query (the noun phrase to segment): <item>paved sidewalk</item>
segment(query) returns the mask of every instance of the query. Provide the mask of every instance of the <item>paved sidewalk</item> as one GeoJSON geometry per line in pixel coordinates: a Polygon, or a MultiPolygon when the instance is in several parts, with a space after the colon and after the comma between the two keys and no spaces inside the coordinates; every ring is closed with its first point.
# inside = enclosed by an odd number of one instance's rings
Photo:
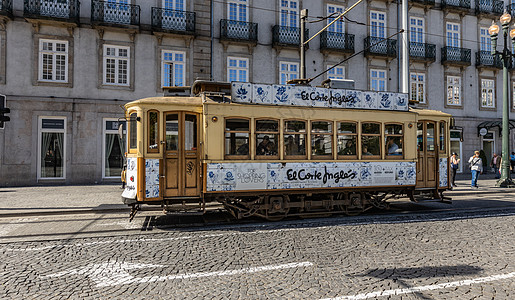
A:
{"type": "MultiPolygon", "coordinates": [[[[79,186],[75,185],[63,186],[48,186],[16,187],[0,188],[0,217],[14,216],[20,214],[54,214],[65,213],[98,212],[98,213],[112,211],[129,212],[129,207],[121,203],[121,195],[122,191],[120,183],[115,185],[89,185],[79,186]]],[[[458,187],[451,191],[448,191],[444,194],[451,197],[456,201],[473,198],[475,194],[479,193],[492,195],[501,193],[508,194],[515,200],[515,189],[501,189],[495,187],[496,180],[492,174],[482,175],[478,179],[479,189],[475,189],[470,188],[470,174],[460,174],[457,178],[458,187]]],[[[148,205],[143,208],[148,210],[148,205]]]]}

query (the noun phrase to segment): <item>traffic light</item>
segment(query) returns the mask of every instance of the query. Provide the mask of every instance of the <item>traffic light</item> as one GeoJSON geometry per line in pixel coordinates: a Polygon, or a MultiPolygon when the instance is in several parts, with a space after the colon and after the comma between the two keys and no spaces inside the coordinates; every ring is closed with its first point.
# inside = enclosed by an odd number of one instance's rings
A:
{"type": "Polygon", "coordinates": [[[0,129],[3,129],[4,127],[4,122],[6,122],[10,121],[10,117],[8,116],[3,115],[9,113],[10,113],[10,109],[6,107],[6,96],[4,95],[0,95],[0,129]]]}

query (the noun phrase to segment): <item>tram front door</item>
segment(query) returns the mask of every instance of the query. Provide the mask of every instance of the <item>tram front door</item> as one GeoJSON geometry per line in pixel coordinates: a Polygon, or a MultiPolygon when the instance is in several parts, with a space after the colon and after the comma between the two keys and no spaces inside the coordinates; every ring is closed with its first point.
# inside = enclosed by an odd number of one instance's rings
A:
{"type": "Polygon", "coordinates": [[[436,127],[436,123],[429,121],[419,121],[417,124],[417,148],[418,152],[417,173],[417,179],[416,188],[436,188],[438,180],[437,179],[437,149],[435,141],[436,127]]]}
{"type": "Polygon", "coordinates": [[[198,137],[198,114],[186,112],[169,112],[164,114],[165,132],[164,143],[165,141],[164,162],[165,167],[164,194],[165,197],[180,197],[195,196],[200,195],[198,145],[199,144],[198,137]]]}

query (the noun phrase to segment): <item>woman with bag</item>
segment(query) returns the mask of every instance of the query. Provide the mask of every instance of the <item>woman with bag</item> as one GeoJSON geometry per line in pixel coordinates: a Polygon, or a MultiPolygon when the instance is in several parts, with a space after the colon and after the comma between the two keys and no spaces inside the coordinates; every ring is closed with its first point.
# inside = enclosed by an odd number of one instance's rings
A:
{"type": "Polygon", "coordinates": [[[451,183],[452,187],[456,187],[455,180],[457,170],[459,166],[460,159],[456,156],[458,156],[456,152],[453,152],[451,158],[450,157],[451,175],[451,183]]]}
{"type": "Polygon", "coordinates": [[[474,156],[470,157],[470,158],[468,162],[470,164],[470,168],[472,175],[471,184],[472,189],[473,187],[478,188],[477,181],[479,174],[483,172],[483,165],[482,160],[480,157],[480,152],[476,150],[474,156]]]}

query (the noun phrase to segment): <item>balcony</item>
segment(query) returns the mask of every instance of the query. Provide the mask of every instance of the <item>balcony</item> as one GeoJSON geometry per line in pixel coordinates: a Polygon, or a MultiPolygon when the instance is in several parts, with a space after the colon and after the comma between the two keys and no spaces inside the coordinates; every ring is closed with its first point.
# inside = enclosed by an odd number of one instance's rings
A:
{"type": "Polygon", "coordinates": [[[397,41],[392,39],[387,39],[376,37],[372,37],[368,36],[370,37],[365,38],[364,43],[365,52],[364,53],[365,56],[375,56],[390,57],[395,58],[397,55],[397,49],[396,45],[397,41]]]}
{"type": "Polygon", "coordinates": [[[5,16],[13,18],[12,17],[12,0],[0,0],[0,16],[5,16]]]}
{"type": "Polygon", "coordinates": [[[323,31],[320,35],[320,42],[321,44],[320,49],[323,51],[331,51],[347,53],[354,53],[354,35],[345,33],[323,31]]]}
{"type": "Polygon", "coordinates": [[[470,9],[471,9],[471,7],[470,0],[442,0],[441,3],[441,8],[453,11],[456,11],[464,13],[470,9]]]}
{"type": "Polygon", "coordinates": [[[476,52],[476,67],[480,68],[483,67],[490,68],[501,69],[503,68],[503,64],[501,59],[497,56],[492,56],[490,51],[478,51],[480,52],[476,52]]]}
{"type": "MultiPolygon", "coordinates": [[[[296,27],[289,27],[285,26],[275,25],[272,29],[273,33],[273,37],[272,41],[274,47],[300,47],[300,28],[296,27]]],[[[306,29],[305,35],[307,41],[308,37],[308,30],[306,29]]]]}
{"type": "Polygon", "coordinates": [[[470,49],[454,47],[442,47],[442,56],[441,60],[442,64],[446,65],[467,66],[471,66],[471,51],[470,49]]]}
{"type": "Polygon", "coordinates": [[[96,25],[111,26],[139,26],[140,22],[140,6],[136,5],[108,2],[96,0],[93,0],[91,7],[91,19],[92,23],[96,25]]]}
{"type": "Polygon", "coordinates": [[[222,19],[220,22],[220,26],[221,40],[243,42],[248,42],[256,44],[258,39],[258,24],[254,23],[241,21],[222,19]]]}
{"type": "Polygon", "coordinates": [[[167,9],[152,7],[152,21],[151,19],[152,30],[156,32],[162,32],[178,34],[190,35],[194,35],[196,29],[195,24],[195,20],[196,16],[195,12],[190,12],[177,10],[167,9]]]}
{"type": "Polygon", "coordinates": [[[53,20],[76,23],[79,24],[80,12],[80,4],[79,0],[56,1],[54,0],[25,0],[24,5],[24,17],[28,18],[37,19],[46,19],[53,20]]]}
{"type": "Polygon", "coordinates": [[[476,15],[486,15],[499,16],[503,14],[503,5],[504,5],[503,1],[497,0],[476,0],[476,15]]]}
{"type": "Polygon", "coordinates": [[[410,59],[415,60],[413,61],[434,62],[436,59],[436,45],[432,44],[424,43],[410,42],[409,46],[409,51],[410,59]]]}
{"type": "Polygon", "coordinates": [[[409,0],[410,3],[416,6],[427,7],[434,7],[435,5],[435,0],[409,0]]]}
{"type": "Polygon", "coordinates": [[[506,6],[506,9],[508,13],[513,17],[511,18],[515,17],[515,4],[510,4],[506,6]]]}

